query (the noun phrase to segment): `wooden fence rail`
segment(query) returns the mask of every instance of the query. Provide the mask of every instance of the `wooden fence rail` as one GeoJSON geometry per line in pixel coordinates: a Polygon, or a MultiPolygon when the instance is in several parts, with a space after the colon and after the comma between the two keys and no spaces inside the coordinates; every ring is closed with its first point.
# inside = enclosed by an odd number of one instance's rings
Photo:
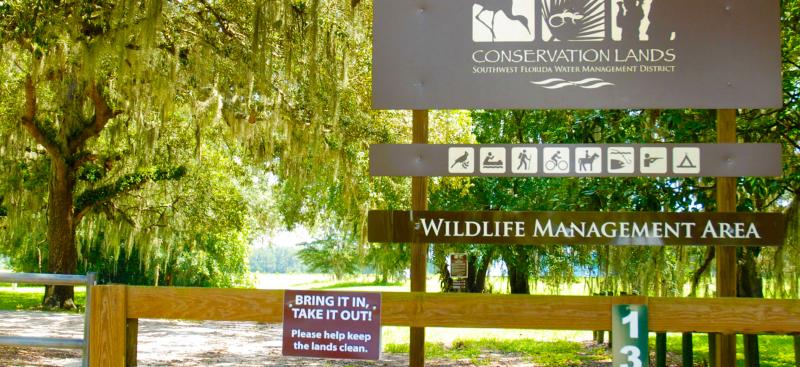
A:
{"type": "MultiPolygon", "coordinates": [[[[611,326],[611,305],[616,304],[647,304],[649,309],[649,330],[655,332],[693,332],[766,334],[800,334],[800,300],[781,300],[734,298],[662,298],[631,296],[607,297],[416,293],[382,292],[382,324],[390,326],[490,328],[507,328],[561,330],[609,330],[611,326]]],[[[283,290],[216,289],[204,288],[140,287],[116,285],[94,287],[92,301],[93,312],[90,332],[91,366],[119,366],[135,364],[137,320],[141,318],[234,321],[248,321],[277,323],[282,321],[283,290]]]]}

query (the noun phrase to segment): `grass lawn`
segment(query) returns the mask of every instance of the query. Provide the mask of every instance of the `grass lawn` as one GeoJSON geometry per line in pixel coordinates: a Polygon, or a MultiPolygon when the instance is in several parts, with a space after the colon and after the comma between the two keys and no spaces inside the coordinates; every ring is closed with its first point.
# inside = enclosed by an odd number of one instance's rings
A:
{"type": "MultiPolygon", "coordinates": [[[[432,358],[462,360],[468,360],[475,365],[487,365],[491,360],[485,357],[489,354],[498,352],[515,354],[533,362],[538,366],[552,367],[579,366],[584,362],[610,360],[603,347],[590,347],[582,343],[562,340],[554,341],[544,341],[532,339],[519,339],[513,340],[505,339],[482,338],[478,339],[457,339],[448,347],[441,343],[426,343],[426,358],[432,358]]],[[[408,344],[385,344],[384,351],[394,353],[408,353],[408,344]]]]}
{"type": "MultiPolygon", "coordinates": [[[[795,366],[794,362],[793,337],[786,335],[759,335],[759,342],[760,366],[765,367],[782,367],[795,366]]],[[[708,342],[707,334],[693,334],[693,355],[694,363],[698,364],[708,360],[708,342]]],[[[673,353],[677,355],[681,354],[681,334],[668,334],[667,339],[667,349],[669,353],[673,353]]],[[[743,366],[744,356],[742,335],[737,335],[737,366],[743,366]]],[[[649,341],[651,352],[655,350],[655,335],[651,334],[649,341]]]]}
{"type": "MultiPolygon", "coordinates": [[[[0,310],[8,311],[9,310],[41,310],[43,305],[41,305],[44,294],[44,286],[24,286],[15,288],[8,284],[2,284],[0,287],[0,310]]],[[[75,286],[75,302],[83,308],[85,304],[85,287],[81,286],[75,286]]]]}

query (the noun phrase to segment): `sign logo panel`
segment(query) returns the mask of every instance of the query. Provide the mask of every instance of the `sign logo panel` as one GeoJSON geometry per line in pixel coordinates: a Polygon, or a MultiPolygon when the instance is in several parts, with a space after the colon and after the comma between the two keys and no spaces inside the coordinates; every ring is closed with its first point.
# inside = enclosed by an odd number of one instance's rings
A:
{"type": "Polygon", "coordinates": [[[425,0],[376,0],[374,21],[373,106],[380,109],[503,108],[751,108],[778,107],[782,104],[780,67],[779,2],[774,0],[744,2],[679,0],[425,0]]]}

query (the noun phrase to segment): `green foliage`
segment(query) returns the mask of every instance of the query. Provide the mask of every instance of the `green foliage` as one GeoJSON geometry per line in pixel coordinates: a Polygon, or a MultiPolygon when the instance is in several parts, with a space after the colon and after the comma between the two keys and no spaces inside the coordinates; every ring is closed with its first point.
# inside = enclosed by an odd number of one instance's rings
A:
{"type": "Polygon", "coordinates": [[[357,245],[350,239],[346,237],[336,237],[332,236],[325,239],[301,244],[304,247],[298,252],[298,256],[305,265],[312,271],[328,273],[333,273],[337,279],[341,279],[348,275],[353,275],[357,273],[359,269],[359,260],[357,256],[357,245]]]}
{"type": "Polygon", "coordinates": [[[251,272],[272,273],[301,273],[306,271],[306,266],[299,261],[297,256],[300,249],[296,247],[271,246],[253,249],[249,258],[249,269],[251,272]]]}
{"type": "MultiPolygon", "coordinates": [[[[75,200],[75,211],[79,213],[89,206],[104,202],[117,197],[121,194],[129,191],[138,189],[146,183],[167,180],[178,180],[187,174],[187,169],[183,166],[165,169],[159,168],[140,169],[136,173],[124,175],[109,185],[93,189],[88,189],[80,194],[75,200]]],[[[95,182],[101,177],[98,175],[91,175],[92,179],[87,181],[95,182]]]]}

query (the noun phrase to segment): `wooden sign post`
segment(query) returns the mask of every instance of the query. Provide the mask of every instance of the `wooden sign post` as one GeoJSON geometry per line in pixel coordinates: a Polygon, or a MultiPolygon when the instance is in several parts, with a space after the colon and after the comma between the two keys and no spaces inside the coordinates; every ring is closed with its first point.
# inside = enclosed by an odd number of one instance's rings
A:
{"type": "MultiPolygon", "coordinates": [[[[736,297],[736,246],[716,246],[716,281],[717,297],[736,297]]],[[[716,181],[717,187],[717,212],[736,212],[736,178],[726,177],[717,177],[716,181]]],[[[716,366],[734,366],[736,362],[736,334],[717,334],[717,347],[715,355],[716,366]]],[[[718,143],[736,143],[736,111],[731,109],[717,110],[717,127],[718,143]]]]}
{"type": "MultiPolygon", "coordinates": [[[[426,292],[426,271],[428,243],[411,243],[411,262],[410,266],[411,288],[411,292],[426,292]]],[[[409,367],[423,367],[425,364],[425,327],[410,327],[410,340],[409,367]]],[[[416,144],[427,144],[428,140],[428,110],[413,110],[412,135],[412,142],[416,144]]],[[[427,210],[427,177],[412,177],[412,187],[411,210],[427,210]]]]}

